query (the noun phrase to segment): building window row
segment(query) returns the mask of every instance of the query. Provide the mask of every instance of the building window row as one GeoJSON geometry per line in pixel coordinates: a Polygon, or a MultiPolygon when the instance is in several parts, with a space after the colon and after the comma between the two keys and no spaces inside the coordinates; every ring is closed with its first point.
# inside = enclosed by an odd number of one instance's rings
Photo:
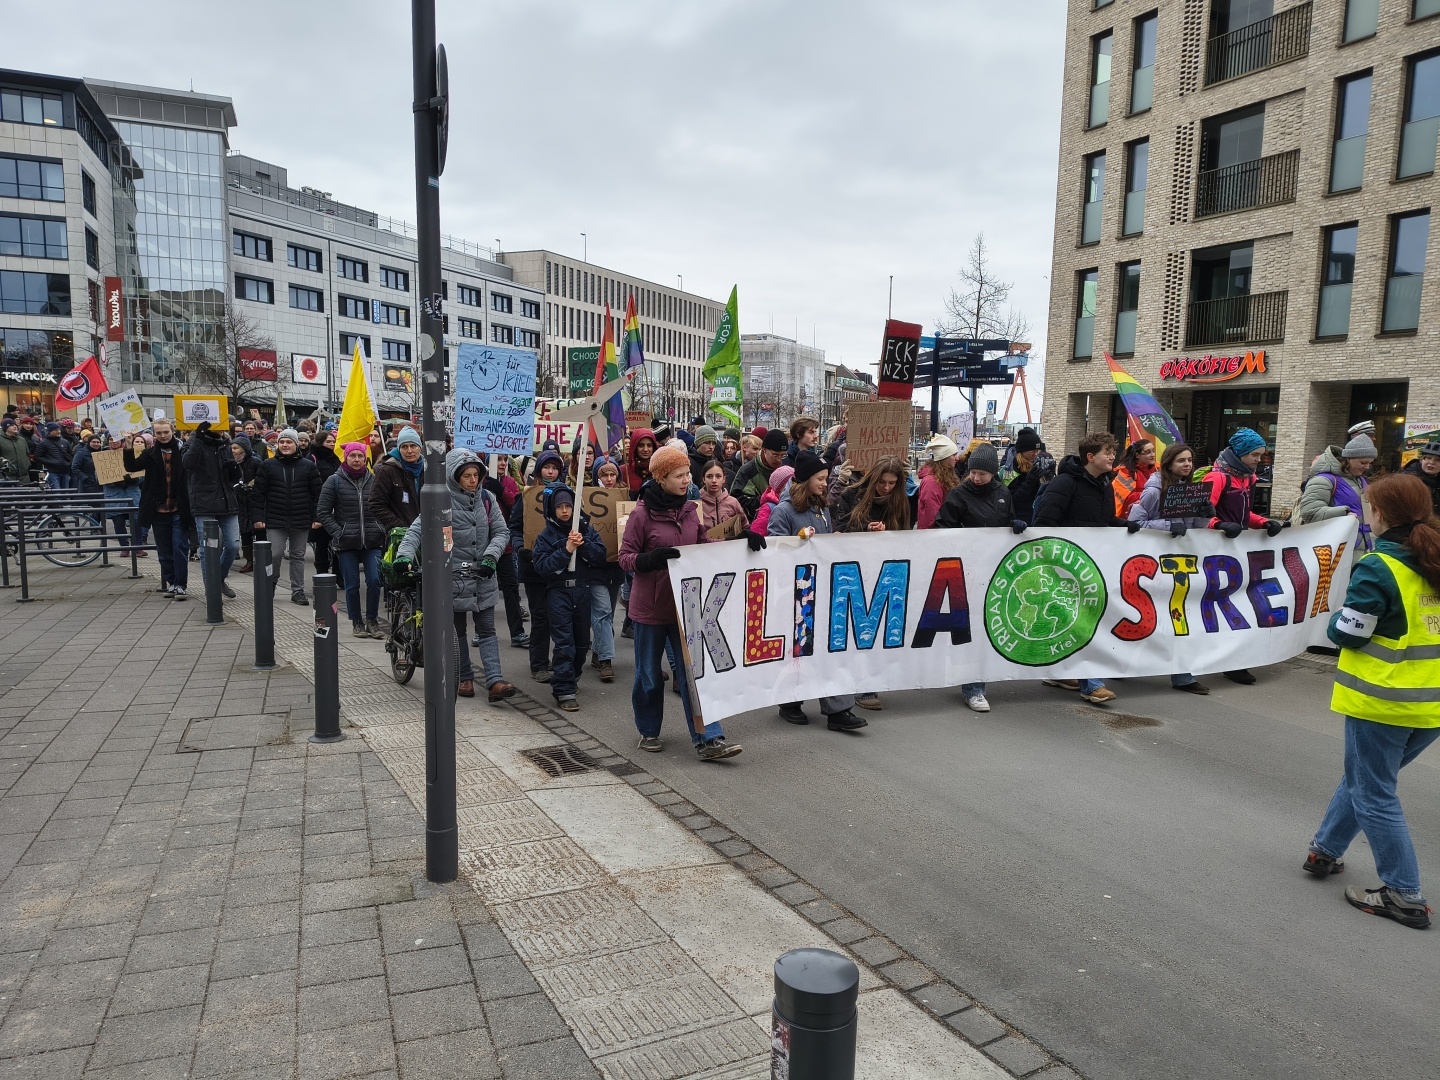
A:
{"type": "Polygon", "coordinates": [[[84,230],[86,264],[97,272],[100,268],[99,236],[87,227],[84,230]]]}
{"type": "Polygon", "coordinates": [[[410,276],[407,270],[388,267],[382,265],[380,269],[381,275],[381,286],[408,293],[410,276]]]}
{"type": "Polygon", "coordinates": [[[371,338],[367,335],[360,335],[351,333],[341,332],[339,338],[341,356],[347,360],[352,357],[358,343],[365,358],[369,358],[371,354],[371,338]]]}
{"type": "Polygon", "coordinates": [[[368,263],[348,256],[337,255],[335,259],[337,276],[346,279],[364,282],[368,282],[368,263]]]}
{"type": "Polygon", "coordinates": [[[522,317],[536,320],[540,319],[541,315],[540,302],[522,298],[520,299],[520,313],[522,317]]]}
{"type": "Polygon", "coordinates": [[[370,301],[364,298],[341,294],[337,294],[337,313],[342,317],[367,321],[371,320],[371,310],[370,301]]]}
{"type": "Polygon", "coordinates": [[[382,339],[382,358],[385,362],[407,364],[411,363],[411,343],[386,339],[382,339]]]}
{"type": "Polygon", "coordinates": [[[461,284],[456,285],[456,299],[458,303],[472,307],[481,307],[481,289],[461,284]]]}
{"type": "Polygon", "coordinates": [[[63,219],[46,218],[9,214],[0,214],[0,255],[58,259],[69,259],[66,224],[63,219]]]}
{"type": "Polygon", "coordinates": [[[492,310],[507,314],[513,314],[513,298],[509,295],[492,291],[491,296],[491,304],[492,310]]]}
{"type": "Polygon", "coordinates": [[[232,234],[232,247],[235,255],[268,262],[273,261],[272,246],[270,238],[235,230],[232,234]]]}
{"type": "Polygon", "coordinates": [[[235,298],[258,303],[274,304],[274,287],[272,281],[243,275],[235,275],[235,298]]]}
{"type": "Polygon", "coordinates": [[[63,100],[59,95],[43,94],[27,91],[0,89],[0,120],[7,122],[37,125],[64,126],[63,100]]]}
{"type": "Polygon", "coordinates": [[[324,300],[322,290],[291,284],[289,288],[289,302],[292,309],[320,312],[324,312],[324,300]]]}
{"type": "Polygon", "coordinates": [[[0,196],[47,201],[65,201],[65,192],[63,165],[59,161],[12,156],[0,156],[0,196]]]}
{"type": "Polygon", "coordinates": [[[478,340],[484,340],[483,325],[481,321],[461,317],[457,321],[458,333],[460,337],[478,340]]]}
{"type": "Polygon", "coordinates": [[[620,280],[556,262],[545,261],[545,293],[599,306],[606,304],[623,315],[629,299],[634,296],[639,315],[705,330],[713,330],[718,319],[715,310],[705,305],[663,291],[634,286],[620,280]]]}
{"type": "Polygon", "coordinates": [[[323,256],[321,251],[289,242],[287,246],[287,261],[289,266],[299,269],[314,272],[323,272],[323,256]]]}
{"type": "Polygon", "coordinates": [[[81,175],[82,185],[82,208],[93,217],[97,216],[97,199],[95,182],[88,174],[82,171],[81,175]]]}
{"type": "Polygon", "coordinates": [[[411,326],[410,308],[382,302],[379,305],[379,323],[405,327],[411,326]]]}

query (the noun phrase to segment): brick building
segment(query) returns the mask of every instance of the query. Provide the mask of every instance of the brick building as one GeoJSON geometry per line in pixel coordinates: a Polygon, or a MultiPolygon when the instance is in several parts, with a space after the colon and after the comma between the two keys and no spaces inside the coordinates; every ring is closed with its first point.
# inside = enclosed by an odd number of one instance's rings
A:
{"type": "Polygon", "coordinates": [[[1376,421],[1383,468],[1399,466],[1406,421],[1440,424],[1440,290],[1425,272],[1440,261],[1440,230],[1432,230],[1440,94],[1440,0],[1104,0],[1072,0],[1069,5],[1043,423],[1050,446],[1072,448],[1085,430],[1125,431],[1125,417],[1103,357],[1108,351],[1167,407],[1202,460],[1209,461],[1236,427],[1253,426],[1274,446],[1275,506],[1290,504],[1312,457],[1359,419],[1376,421]]]}

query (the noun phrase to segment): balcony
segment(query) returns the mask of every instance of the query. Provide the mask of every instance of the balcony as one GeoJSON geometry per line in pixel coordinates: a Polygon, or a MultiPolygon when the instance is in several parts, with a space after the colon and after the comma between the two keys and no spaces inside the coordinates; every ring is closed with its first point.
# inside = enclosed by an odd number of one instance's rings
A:
{"type": "Polygon", "coordinates": [[[1197,178],[1196,204],[1195,215],[1197,219],[1294,201],[1296,197],[1299,153],[1298,149],[1200,173],[1197,178]]]}
{"type": "Polygon", "coordinates": [[[1206,86],[1306,56],[1309,50],[1312,4],[1307,2],[1280,12],[1270,17],[1210,39],[1207,48],[1206,86]]]}
{"type": "Polygon", "coordinates": [[[1186,348],[1232,344],[1262,344],[1282,341],[1284,337],[1288,295],[1288,289],[1271,293],[1241,295],[1189,303],[1185,344],[1186,348]]]}

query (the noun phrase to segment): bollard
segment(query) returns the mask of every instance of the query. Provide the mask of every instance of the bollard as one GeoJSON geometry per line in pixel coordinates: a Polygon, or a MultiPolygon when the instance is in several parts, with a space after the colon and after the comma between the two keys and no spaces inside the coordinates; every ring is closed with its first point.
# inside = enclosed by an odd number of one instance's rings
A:
{"type": "Polygon", "coordinates": [[[0,503],[0,587],[11,588],[9,569],[9,544],[5,529],[5,506],[0,503]]]}
{"type": "Polygon", "coordinates": [[[808,948],[793,950],[781,956],[774,965],[775,996],[772,1008],[771,1080],[855,1080],[859,968],[849,959],[829,950],[808,948]]]}
{"type": "Polygon", "coordinates": [[[127,514],[128,542],[130,559],[131,573],[127,576],[131,579],[137,579],[141,576],[138,569],[139,545],[139,510],[132,508],[127,514]]]}
{"type": "Polygon", "coordinates": [[[267,540],[256,540],[253,544],[252,564],[254,579],[255,657],[255,670],[270,670],[276,668],[274,636],[274,595],[268,580],[274,575],[271,559],[271,543],[267,540]]]}
{"type": "Polygon", "coordinates": [[[223,597],[220,591],[220,532],[218,520],[207,519],[203,522],[202,549],[202,567],[204,580],[206,607],[206,624],[215,625],[224,623],[223,608],[223,597]]]}
{"type": "Polygon", "coordinates": [[[316,574],[312,580],[315,617],[314,644],[315,716],[315,733],[309,738],[309,742],[324,743],[339,741],[346,738],[340,730],[338,690],[339,674],[337,617],[337,577],[333,574],[316,574]]]}

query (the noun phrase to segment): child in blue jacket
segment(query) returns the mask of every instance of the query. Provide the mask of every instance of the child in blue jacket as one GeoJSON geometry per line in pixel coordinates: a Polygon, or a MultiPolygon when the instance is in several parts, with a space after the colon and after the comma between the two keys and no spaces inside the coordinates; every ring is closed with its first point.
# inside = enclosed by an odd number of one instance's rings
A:
{"type": "Polygon", "coordinates": [[[607,555],[602,539],[583,513],[575,525],[574,491],[562,483],[546,488],[541,503],[547,525],[533,544],[532,555],[533,570],[546,584],[546,604],[553,647],[553,673],[549,685],[560,709],[575,712],[580,708],[576,696],[580,666],[590,649],[590,585],[596,574],[604,571],[607,555]],[[576,571],[570,570],[572,552],[576,554],[576,571]]]}

